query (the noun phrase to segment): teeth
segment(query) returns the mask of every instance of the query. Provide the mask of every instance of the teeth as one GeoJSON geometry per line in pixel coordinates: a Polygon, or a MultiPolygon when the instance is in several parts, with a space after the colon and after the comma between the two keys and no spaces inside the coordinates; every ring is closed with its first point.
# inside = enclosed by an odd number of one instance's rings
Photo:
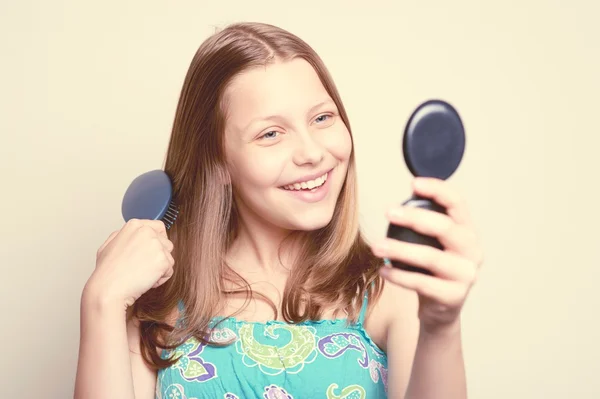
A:
{"type": "Polygon", "coordinates": [[[328,173],[327,173],[322,176],[315,179],[304,182],[298,183],[293,184],[284,186],[283,188],[287,190],[295,190],[297,191],[303,189],[307,189],[309,190],[320,186],[324,184],[327,179],[328,175],[328,173]]]}

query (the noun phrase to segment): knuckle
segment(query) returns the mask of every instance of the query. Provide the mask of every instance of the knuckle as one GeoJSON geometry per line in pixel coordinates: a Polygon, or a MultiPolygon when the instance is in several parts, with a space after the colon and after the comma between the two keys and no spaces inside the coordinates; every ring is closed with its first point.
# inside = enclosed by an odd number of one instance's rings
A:
{"type": "Polygon", "coordinates": [[[162,233],[166,232],[166,227],[164,223],[162,221],[158,220],[147,220],[146,223],[149,227],[151,227],[154,231],[158,233],[162,233]]]}
{"type": "Polygon", "coordinates": [[[132,227],[137,228],[141,226],[142,222],[141,220],[136,218],[133,218],[126,222],[126,225],[132,227]]]}
{"type": "Polygon", "coordinates": [[[142,235],[146,237],[155,237],[156,235],[153,229],[150,227],[146,225],[141,225],[138,230],[138,234],[142,235]]]}
{"type": "Polygon", "coordinates": [[[165,223],[159,220],[153,221],[154,225],[155,223],[156,228],[162,232],[166,232],[166,228],[165,223]]]}

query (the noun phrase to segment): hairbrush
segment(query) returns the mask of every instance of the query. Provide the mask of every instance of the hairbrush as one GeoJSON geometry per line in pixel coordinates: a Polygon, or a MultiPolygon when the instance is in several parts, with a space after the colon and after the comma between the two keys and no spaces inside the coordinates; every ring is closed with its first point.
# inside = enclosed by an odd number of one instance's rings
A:
{"type": "MultiPolygon", "coordinates": [[[[414,110],[406,125],[403,138],[403,153],[406,165],[413,176],[418,177],[432,177],[444,180],[448,179],[458,168],[463,157],[466,142],[465,131],[461,118],[455,108],[445,101],[435,99],[424,102],[414,110]]],[[[436,238],[418,233],[406,227],[390,224],[387,233],[387,237],[410,243],[427,245],[440,249],[444,248],[436,238]]],[[[446,214],[446,209],[430,199],[414,195],[402,204],[446,214]]],[[[400,269],[432,275],[431,271],[391,259],[392,266],[400,269]]]]}
{"type": "Polygon", "coordinates": [[[177,218],[179,211],[173,200],[173,192],[171,178],[161,169],[147,172],[135,178],[130,184],[123,197],[121,210],[123,218],[126,222],[132,219],[161,220],[165,225],[167,230],[171,228],[177,218]]]}

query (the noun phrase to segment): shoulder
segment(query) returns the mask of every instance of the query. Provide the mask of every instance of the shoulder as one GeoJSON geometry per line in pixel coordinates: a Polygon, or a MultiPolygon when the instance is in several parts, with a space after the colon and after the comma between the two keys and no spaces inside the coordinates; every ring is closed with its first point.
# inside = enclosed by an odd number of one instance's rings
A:
{"type": "Polygon", "coordinates": [[[419,324],[418,315],[418,299],[416,293],[389,282],[379,277],[381,280],[382,288],[379,296],[373,300],[369,300],[369,307],[365,319],[364,328],[378,346],[387,353],[389,349],[390,334],[394,334],[394,341],[402,341],[408,346],[416,345],[416,337],[418,337],[419,324]]]}
{"type": "Polygon", "coordinates": [[[412,370],[419,334],[420,325],[418,315],[418,298],[415,292],[403,288],[384,280],[381,294],[372,305],[365,321],[365,328],[367,332],[379,347],[386,352],[389,373],[394,376],[394,389],[401,393],[406,391],[412,370]]]}

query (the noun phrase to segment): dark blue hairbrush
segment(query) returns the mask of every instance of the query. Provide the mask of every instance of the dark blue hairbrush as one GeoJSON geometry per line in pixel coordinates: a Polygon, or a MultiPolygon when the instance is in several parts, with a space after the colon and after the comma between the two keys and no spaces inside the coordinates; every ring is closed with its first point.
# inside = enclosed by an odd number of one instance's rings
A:
{"type": "MultiPolygon", "coordinates": [[[[403,153],[406,164],[413,176],[431,177],[446,180],[456,171],[462,159],[465,149],[465,130],[461,119],[454,107],[442,100],[429,100],[418,106],[413,112],[407,123],[404,133],[403,144],[403,153]]],[[[441,243],[434,237],[426,236],[402,226],[390,224],[387,233],[388,237],[406,242],[431,246],[443,250],[441,243]]],[[[421,208],[446,214],[446,209],[428,198],[414,195],[402,205],[421,208]]],[[[400,269],[427,274],[432,274],[428,270],[392,260],[391,265],[400,269]]]]}
{"type": "Polygon", "coordinates": [[[179,212],[173,201],[173,196],[172,183],[170,177],[161,169],[147,172],[134,179],[126,191],[122,203],[122,216],[126,222],[132,219],[157,220],[163,221],[167,229],[171,228],[175,221],[179,212]]]}

